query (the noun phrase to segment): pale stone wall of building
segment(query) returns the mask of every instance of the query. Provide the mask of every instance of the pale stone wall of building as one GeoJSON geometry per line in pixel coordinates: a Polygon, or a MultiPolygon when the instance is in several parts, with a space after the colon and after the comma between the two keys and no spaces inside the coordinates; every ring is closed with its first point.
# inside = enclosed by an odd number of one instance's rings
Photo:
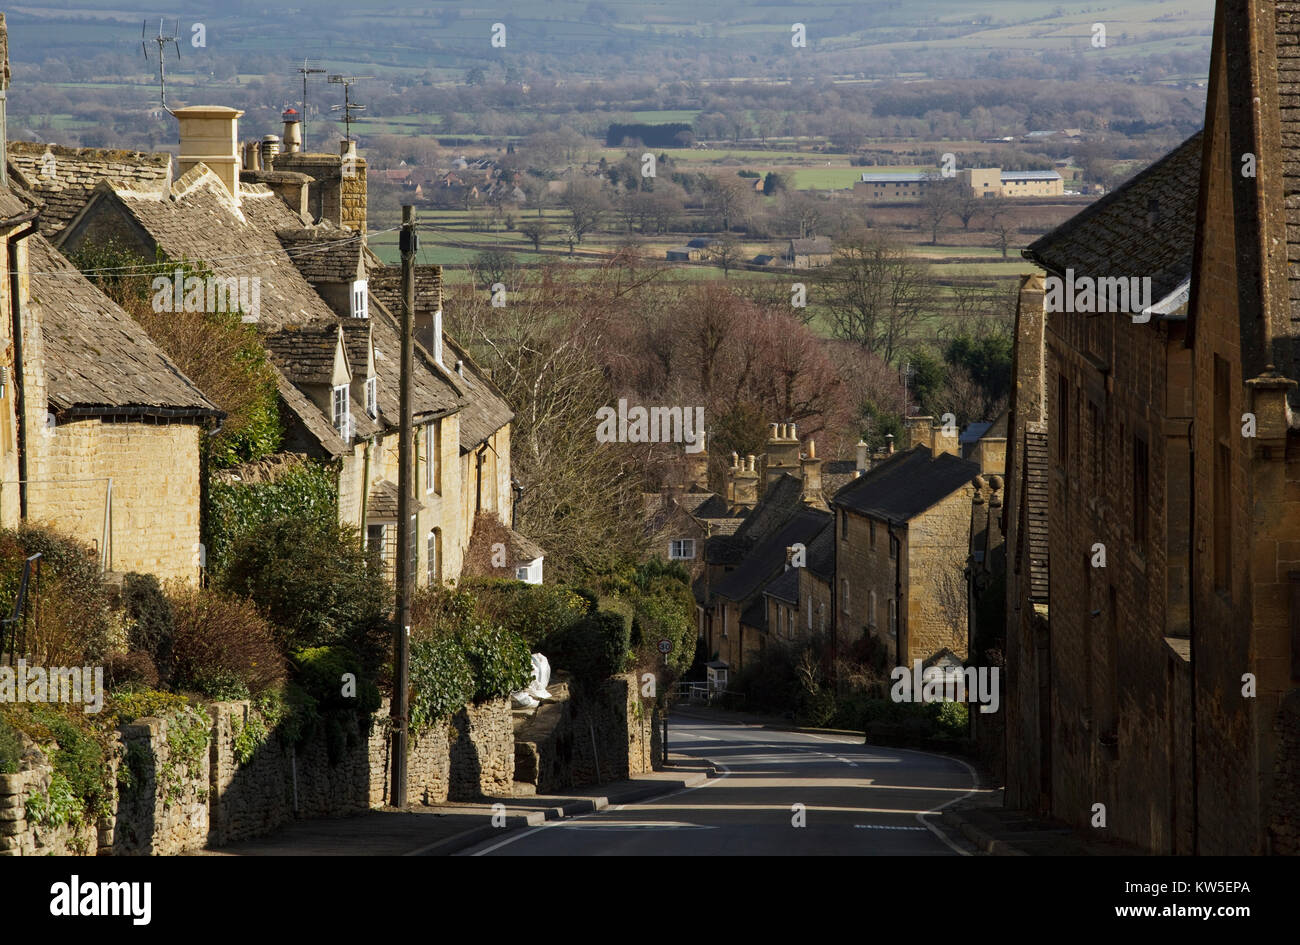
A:
{"type": "Polygon", "coordinates": [[[199,515],[199,427],[192,423],[103,422],[96,417],[37,427],[29,445],[33,457],[39,458],[35,475],[29,465],[29,521],[51,527],[102,551],[108,513],[108,570],[150,573],[165,579],[196,580],[198,573],[199,515]]]}
{"type": "Polygon", "coordinates": [[[968,591],[963,572],[969,552],[971,514],[974,486],[967,485],[951,494],[912,520],[906,531],[905,553],[908,578],[904,585],[906,601],[906,654],[908,666],[915,659],[928,660],[946,647],[963,661],[967,655],[968,613],[968,591]]]}

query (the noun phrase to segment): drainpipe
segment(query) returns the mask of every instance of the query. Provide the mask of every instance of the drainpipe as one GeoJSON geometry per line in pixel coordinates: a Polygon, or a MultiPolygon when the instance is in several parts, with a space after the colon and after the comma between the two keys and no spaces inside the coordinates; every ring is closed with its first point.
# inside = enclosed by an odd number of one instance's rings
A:
{"type": "MultiPolygon", "coordinates": [[[[901,655],[901,640],[903,629],[903,618],[901,572],[901,561],[902,555],[901,540],[897,540],[896,546],[895,565],[895,666],[903,666],[901,655]]],[[[893,523],[887,523],[887,531],[892,543],[896,540],[893,523]]]]}
{"type": "Polygon", "coordinates": [[[7,241],[14,354],[14,371],[15,409],[17,424],[17,436],[20,519],[26,521],[28,513],[27,481],[28,477],[26,438],[27,424],[25,415],[26,403],[23,353],[22,306],[17,258],[17,244],[37,231],[37,211],[32,211],[0,224],[6,228],[23,223],[29,224],[18,232],[8,236],[7,241]]]}
{"type": "Polygon", "coordinates": [[[366,439],[363,464],[363,476],[360,511],[360,526],[363,538],[367,535],[366,519],[368,506],[369,476],[371,453],[374,438],[366,439]]]}

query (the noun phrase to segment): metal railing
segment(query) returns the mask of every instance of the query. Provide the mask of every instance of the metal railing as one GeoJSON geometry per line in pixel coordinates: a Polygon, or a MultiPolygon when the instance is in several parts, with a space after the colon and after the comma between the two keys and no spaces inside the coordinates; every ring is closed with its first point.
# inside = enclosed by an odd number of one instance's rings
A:
{"type": "MultiPolygon", "coordinates": [[[[0,662],[6,661],[12,667],[16,660],[27,655],[29,613],[30,609],[27,605],[28,589],[34,587],[33,594],[39,604],[40,596],[41,552],[25,558],[22,576],[11,616],[0,619],[0,662]]],[[[31,625],[35,633],[39,635],[39,606],[31,625]]]]}

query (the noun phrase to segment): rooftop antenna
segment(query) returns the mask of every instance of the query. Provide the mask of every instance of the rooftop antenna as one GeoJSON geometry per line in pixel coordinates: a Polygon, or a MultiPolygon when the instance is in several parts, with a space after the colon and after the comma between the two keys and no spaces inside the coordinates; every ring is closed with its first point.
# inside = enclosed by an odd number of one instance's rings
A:
{"type": "MultiPolygon", "coordinates": [[[[168,43],[172,44],[175,50],[177,59],[179,59],[179,46],[176,38],[179,31],[179,19],[175,21],[172,34],[168,35],[164,34],[164,19],[160,18],[157,37],[152,38],[158,49],[160,98],[161,106],[171,115],[171,110],[167,105],[165,95],[165,47],[168,43]]],[[[147,62],[149,58],[148,42],[145,36],[148,21],[142,21],[142,49],[147,62]]]]}
{"type": "Polygon", "coordinates": [[[302,149],[306,150],[307,131],[308,83],[309,76],[315,74],[322,74],[328,71],[323,68],[309,67],[309,63],[319,60],[304,58],[302,66],[296,70],[302,77],[303,87],[301,125],[302,149]]]}
{"type": "Polygon", "coordinates": [[[350,127],[352,120],[352,111],[363,111],[366,106],[350,103],[350,87],[359,80],[376,78],[372,76],[348,76],[337,74],[332,74],[327,76],[327,81],[332,84],[343,84],[345,93],[345,104],[331,106],[332,111],[343,110],[345,121],[345,139],[351,141],[350,127]]]}

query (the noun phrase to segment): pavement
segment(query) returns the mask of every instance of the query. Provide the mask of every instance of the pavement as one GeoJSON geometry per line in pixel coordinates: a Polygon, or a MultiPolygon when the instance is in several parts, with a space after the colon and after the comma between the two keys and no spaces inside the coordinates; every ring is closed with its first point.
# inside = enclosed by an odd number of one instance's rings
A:
{"type": "Polygon", "coordinates": [[[803,728],[783,719],[697,707],[679,707],[670,715],[669,767],[624,781],[573,789],[565,794],[491,798],[478,802],[377,809],[350,817],[296,821],[265,837],[196,852],[206,856],[679,855],[1127,855],[1136,850],[1085,840],[1067,827],[1003,808],[1001,790],[988,788],[966,760],[923,751],[866,745],[861,732],[803,728]]]}
{"type": "Polygon", "coordinates": [[[491,798],[475,803],[448,803],[404,809],[379,808],[348,817],[295,821],[267,836],[197,851],[194,855],[217,856],[398,856],[445,855],[507,832],[536,826],[551,820],[575,817],[702,784],[713,772],[712,767],[683,756],[675,759],[670,752],[671,767],[627,780],[573,789],[565,794],[491,798]]]}

